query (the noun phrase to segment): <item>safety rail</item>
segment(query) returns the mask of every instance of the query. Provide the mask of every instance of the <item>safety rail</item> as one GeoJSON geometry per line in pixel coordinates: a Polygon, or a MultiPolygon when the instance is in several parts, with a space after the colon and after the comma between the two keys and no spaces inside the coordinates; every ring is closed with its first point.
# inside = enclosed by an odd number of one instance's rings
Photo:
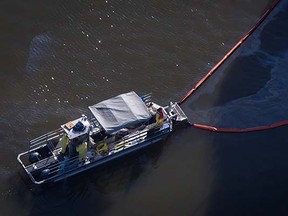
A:
{"type": "MultiPolygon", "coordinates": [[[[146,141],[148,142],[158,137],[162,136],[161,126],[157,126],[152,129],[147,127],[140,131],[137,131],[131,134],[108,144],[109,148],[109,152],[103,156],[99,154],[95,155],[91,161],[87,160],[84,162],[79,162],[79,155],[70,158],[66,157],[59,160],[55,156],[59,155],[59,148],[54,150],[53,155],[43,159],[37,162],[23,167],[28,172],[30,172],[30,177],[34,170],[40,170],[49,169],[49,177],[44,181],[47,181],[52,178],[55,178],[63,174],[74,171],[74,170],[81,169],[81,167],[86,165],[97,161],[110,155],[115,154],[125,149],[142,143],[146,141]],[[122,143],[124,143],[121,148],[115,149],[116,145],[122,143]],[[149,131],[151,133],[149,136],[149,131]]],[[[94,149],[97,145],[90,148],[94,149]]],[[[105,143],[105,140],[101,141],[105,143]]],[[[32,174],[33,179],[35,179],[32,174]]],[[[29,152],[26,153],[29,154],[29,152]]],[[[96,149],[95,152],[96,154],[96,149]]]]}
{"type": "MultiPolygon", "coordinates": [[[[114,150],[113,147],[122,142],[124,142],[126,144],[130,142],[137,141],[137,140],[139,141],[142,137],[146,136],[149,129],[145,129],[139,133],[135,132],[134,134],[127,137],[123,137],[123,138],[110,143],[108,143],[109,147],[109,150],[112,151],[114,150]]],[[[54,156],[50,156],[52,157],[45,158],[35,163],[38,164],[44,164],[44,166],[37,166],[39,169],[44,167],[48,163],[45,163],[46,160],[46,162],[54,156]]],[[[78,156],[73,157],[69,158],[69,161],[74,161],[76,158],[78,161],[78,156]]],[[[102,142],[104,142],[107,140],[103,140],[95,145],[96,146],[102,142]]],[[[155,130],[160,130],[160,127],[155,127],[155,130]]],[[[33,165],[33,164],[30,165],[26,167],[28,168],[29,166],[33,166],[33,165]]]]}
{"type": "Polygon", "coordinates": [[[36,138],[30,141],[30,149],[33,149],[41,146],[46,144],[50,141],[51,141],[56,138],[60,138],[63,134],[64,132],[65,131],[61,128],[58,129],[53,131],[36,138]]]}
{"type": "Polygon", "coordinates": [[[173,108],[172,111],[176,112],[177,118],[177,120],[181,121],[185,119],[187,119],[187,117],[183,111],[177,103],[175,103],[173,108]]]}
{"type": "Polygon", "coordinates": [[[38,140],[43,138],[44,137],[57,133],[62,130],[64,130],[62,128],[58,128],[58,129],[51,131],[38,137],[31,140],[30,143],[33,143],[38,141],[38,140]]]}
{"type": "Polygon", "coordinates": [[[146,106],[150,105],[148,104],[152,102],[152,93],[149,93],[140,97],[142,100],[146,105],[146,106]]]}

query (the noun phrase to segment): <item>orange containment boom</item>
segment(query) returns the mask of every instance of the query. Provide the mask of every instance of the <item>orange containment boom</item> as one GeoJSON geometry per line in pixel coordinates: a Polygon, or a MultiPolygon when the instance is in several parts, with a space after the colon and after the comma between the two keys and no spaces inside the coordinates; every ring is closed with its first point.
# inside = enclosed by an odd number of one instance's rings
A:
{"type": "MultiPolygon", "coordinates": [[[[275,0],[272,4],[266,11],[259,19],[253,27],[235,44],[232,48],[204,77],[189,91],[187,93],[182,99],[179,103],[180,104],[184,103],[207,79],[214,73],[215,73],[218,68],[234,53],[249,36],[259,27],[272,11],[278,4],[281,0],[275,0]]],[[[217,132],[239,133],[248,132],[258,131],[270,129],[286,125],[288,124],[288,120],[285,120],[280,122],[274,123],[270,125],[261,126],[241,129],[242,128],[219,128],[212,126],[208,125],[196,124],[190,124],[194,127],[201,129],[217,132]]]]}
{"type": "Polygon", "coordinates": [[[248,128],[242,128],[244,129],[238,128],[218,128],[213,126],[198,124],[191,124],[191,126],[201,129],[207,130],[215,132],[220,132],[237,133],[251,132],[265,130],[274,128],[279,127],[286,125],[288,125],[288,120],[284,120],[284,121],[279,122],[271,124],[271,125],[260,126],[248,128]]]}
{"type": "Polygon", "coordinates": [[[281,1],[279,0],[275,0],[273,3],[260,18],[252,28],[235,44],[232,48],[207,74],[189,91],[187,93],[182,99],[179,103],[180,104],[181,104],[197,90],[213,73],[232,55],[241,45],[261,24],[267,17],[278,4],[281,1]]]}

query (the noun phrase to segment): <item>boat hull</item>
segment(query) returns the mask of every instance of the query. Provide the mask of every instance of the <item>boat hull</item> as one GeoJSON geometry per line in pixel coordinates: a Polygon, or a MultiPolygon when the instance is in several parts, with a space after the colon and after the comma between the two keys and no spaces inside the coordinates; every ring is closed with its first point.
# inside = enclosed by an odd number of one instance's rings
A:
{"type": "Polygon", "coordinates": [[[171,103],[165,107],[159,105],[151,101],[151,94],[145,95],[140,97],[134,92],[129,92],[101,102],[89,107],[94,117],[88,119],[85,115],[81,117],[64,124],[58,129],[47,133],[30,141],[30,149],[27,151],[18,155],[17,159],[34,184],[39,184],[59,181],[83,172],[134,152],[165,139],[177,126],[187,122],[187,117],[177,103],[171,103]]]}
{"type": "Polygon", "coordinates": [[[71,170],[70,172],[66,173],[61,176],[56,177],[50,180],[49,182],[58,182],[63,180],[67,178],[78,174],[91,169],[108,163],[132,153],[138,151],[151,145],[159,142],[162,140],[164,140],[169,134],[169,133],[165,135],[156,139],[150,141],[146,141],[143,143],[120,151],[112,155],[110,155],[87,165],[84,165],[83,168],[79,169],[71,170]]]}
{"type": "MultiPolygon", "coordinates": [[[[75,167],[73,164],[66,164],[66,167],[70,168],[58,172],[54,175],[47,178],[43,180],[39,180],[35,177],[40,171],[37,170],[37,166],[34,166],[34,164],[27,166],[25,166],[21,159],[21,157],[37,150],[46,146],[39,147],[23,153],[19,154],[17,158],[19,162],[22,166],[30,178],[32,182],[36,184],[40,184],[52,182],[57,182],[86,171],[87,170],[91,169],[110,162],[116,159],[132,153],[147,147],[151,145],[167,138],[167,137],[172,131],[171,125],[166,124],[155,134],[151,136],[148,136],[146,131],[145,138],[135,144],[126,146],[126,147],[118,151],[108,155],[102,157],[90,162],[79,165],[77,159],[75,167]]],[[[46,158],[41,161],[43,165],[43,163],[47,163],[47,167],[54,163],[59,163],[56,157],[52,155],[52,156],[46,158]]],[[[58,167],[65,166],[65,161],[61,161],[58,167]]],[[[142,135],[140,134],[137,139],[142,135]]]]}

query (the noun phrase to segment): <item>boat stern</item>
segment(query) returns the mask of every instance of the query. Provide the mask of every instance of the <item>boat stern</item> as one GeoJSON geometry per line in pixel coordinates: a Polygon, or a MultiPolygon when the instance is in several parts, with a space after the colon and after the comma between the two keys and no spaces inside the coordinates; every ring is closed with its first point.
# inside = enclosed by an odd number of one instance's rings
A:
{"type": "Polygon", "coordinates": [[[185,126],[183,127],[190,125],[187,117],[177,102],[173,103],[174,102],[170,102],[169,106],[165,107],[165,109],[168,115],[168,119],[169,117],[172,121],[174,126],[185,126]]]}

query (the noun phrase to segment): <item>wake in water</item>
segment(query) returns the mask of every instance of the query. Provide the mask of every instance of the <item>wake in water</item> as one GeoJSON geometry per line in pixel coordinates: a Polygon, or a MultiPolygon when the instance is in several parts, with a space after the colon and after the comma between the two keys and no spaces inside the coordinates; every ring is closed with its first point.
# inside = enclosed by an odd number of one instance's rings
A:
{"type": "Polygon", "coordinates": [[[28,61],[26,67],[26,72],[32,74],[38,71],[40,71],[40,67],[47,61],[48,57],[52,55],[53,54],[52,52],[53,50],[51,46],[56,43],[55,42],[51,35],[52,34],[47,33],[43,33],[43,34],[36,35],[32,40],[30,44],[29,51],[29,56],[28,61]]]}

